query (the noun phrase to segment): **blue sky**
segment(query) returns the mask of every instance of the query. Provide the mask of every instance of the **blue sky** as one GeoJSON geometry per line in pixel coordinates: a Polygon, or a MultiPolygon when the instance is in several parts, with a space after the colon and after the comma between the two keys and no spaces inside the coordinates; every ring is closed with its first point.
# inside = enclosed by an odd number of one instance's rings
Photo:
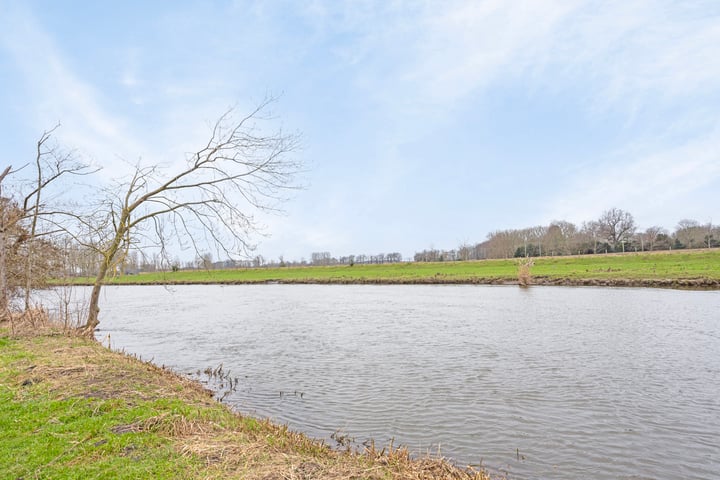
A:
{"type": "Polygon", "coordinates": [[[39,133],[61,121],[58,140],[100,166],[106,178],[120,176],[139,159],[171,168],[206,140],[209,124],[231,105],[247,111],[270,93],[281,97],[272,107],[279,126],[302,133],[305,189],[294,194],[283,216],[261,217],[270,237],[261,239],[257,252],[268,258],[309,258],[313,251],[329,251],[335,255],[399,252],[406,256],[428,247],[452,249],[462,242],[479,243],[491,230],[545,224],[553,220],[590,221],[612,206],[631,211],[640,227],[658,224],[672,229],[682,217],[720,223],[720,2],[712,1],[414,1],[324,1],[146,2],[0,1],[0,127],[5,165],[30,161],[39,133]]]}

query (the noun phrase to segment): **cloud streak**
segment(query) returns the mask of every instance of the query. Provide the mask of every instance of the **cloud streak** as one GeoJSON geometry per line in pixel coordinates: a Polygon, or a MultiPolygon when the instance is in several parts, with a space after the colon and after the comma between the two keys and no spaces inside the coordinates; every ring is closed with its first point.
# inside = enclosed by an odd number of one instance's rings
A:
{"type": "Polygon", "coordinates": [[[8,12],[1,43],[23,77],[27,96],[33,100],[27,107],[28,123],[36,127],[59,121],[64,125],[60,135],[68,145],[76,146],[86,155],[104,165],[106,174],[116,174],[121,170],[112,167],[118,162],[107,162],[107,151],[129,159],[143,149],[129,130],[125,119],[108,113],[101,105],[101,96],[91,85],[74,75],[52,38],[43,31],[29,12],[18,10],[8,12]]]}

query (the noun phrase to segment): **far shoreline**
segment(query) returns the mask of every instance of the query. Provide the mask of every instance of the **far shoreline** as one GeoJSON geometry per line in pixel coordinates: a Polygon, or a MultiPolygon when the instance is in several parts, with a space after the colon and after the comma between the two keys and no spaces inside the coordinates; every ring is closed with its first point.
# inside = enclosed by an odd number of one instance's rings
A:
{"type": "MultiPolygon", "coordinates": [[[[319,279],[247,281],[239,280],[217,281],[167,281],[109,282],[103,286],[154,286],[211,285],[384,285],[388,286],[401,285],[476,285],[499,286],[521,286],[517,280],[503,279],[483,279],[463,280],[435,279],[423,279],[395,281],[386,279],[346,280],[319,279]]],[[[656,288],[686,290],[720,290],[720,280],[706,278],[688,279],[607,279],[533,278],[530,284],[522,287],[542,286],[589,287],[623,287],[656,288]]],[[[58,283],[57,286],[81,286],[90,287],[93,283],[76,282],[72,283],[58,283]]]]}
{"type": "MultiPolygon", "coordinates": [[[[215,269],[187,269],[118,274],[103,281],[104,285],[224,285],[277,284],[376,285],[518,285],[519,258],[443,262],[410,262],[375,264],[354,264],[279,266],[265,266],[253,268],[215,269]]],[[[681,250],[657,252],[637,252],[589,255],[540,257],[531,258],[529,285],[566,286],[637,287],[709,290],[720,290],[720,248],[711,249],[681,250]]],[[[54,279],[50,284],[61,285],[92,285],[96,279],[90,276],[54,279]]]]}

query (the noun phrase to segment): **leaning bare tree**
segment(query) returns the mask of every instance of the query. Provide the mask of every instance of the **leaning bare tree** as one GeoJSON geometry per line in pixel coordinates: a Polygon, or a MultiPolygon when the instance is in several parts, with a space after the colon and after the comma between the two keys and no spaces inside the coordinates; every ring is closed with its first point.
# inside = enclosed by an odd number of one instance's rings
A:
{"type": "Polygon", "coordinates": [[[262,122],[270,119],[263,114],[272,100],[268,98],[247,116],[236,118],[233,108],[222,115],[212,128],[207,143],[187,158],[185,164],[173,174],[168,174],[156,166],[136,166],[130,177],[104,192],[103,199],[90,216],[75,215],[74,219],[80,222],[80,228],[73,230],[75,239],[80,243],[95,250],[100,260],[90,297],[87,320],[81,330],[90,336],[99,323],[99,302],[101,289],[107,278],[120,268],[132,245],[145,246],[150,243],[164,251],[167,243],[171,238],[192,248],[199,254],[210,245],[231,257],[252,250],[248,237],[258,226],[252,214],[255,210],[276,210],[282,198],[282,192],[294,187],[293,181],[300,165],[289,155],[298,148],[299,136],[278,131],[269,134],[262,131],[262,122]]]}

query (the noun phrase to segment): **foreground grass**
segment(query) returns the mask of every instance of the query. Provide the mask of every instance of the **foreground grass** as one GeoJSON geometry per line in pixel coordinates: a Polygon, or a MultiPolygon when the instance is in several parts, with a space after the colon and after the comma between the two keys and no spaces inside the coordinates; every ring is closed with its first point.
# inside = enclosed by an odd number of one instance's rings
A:
{"type": "Polygon", "coordinates": [[[148,478],[160,479],[183,478],[304,479],[315,478],[338,479],[456,479],[465,478],[488,479],[483,473],[460,470],[441,460],[411,460],[404,450],[358,453],[332,451],[326,445],[267,422],[238,415],[214,400],[209,392],[197,384],[158,367],[106,349],[93,340],[53,334],[12,337],[0,323],[0,476],[11,479],[148,478]]]}
{"type": "MultiPolygon", "coordinates": [[[[403,263],[376,265],[289,267],[224,270],[163,272],[116,277],[107,282],[111,284],[196,283],[258,283],[271,282],[294,283],[506,283],[517,281],[518,264],[516,259],[428,263],[403,263]]],[[[720,288],[720,249],[706,250],[683,250],[666,252],[636,253],[558,257],[543,257],[535,259],[532,274],[534,283],[559,284],[607,284],[720,288]]],[[[77,283],[91,283],[91,278],[76,279],[77,283]]]]}

